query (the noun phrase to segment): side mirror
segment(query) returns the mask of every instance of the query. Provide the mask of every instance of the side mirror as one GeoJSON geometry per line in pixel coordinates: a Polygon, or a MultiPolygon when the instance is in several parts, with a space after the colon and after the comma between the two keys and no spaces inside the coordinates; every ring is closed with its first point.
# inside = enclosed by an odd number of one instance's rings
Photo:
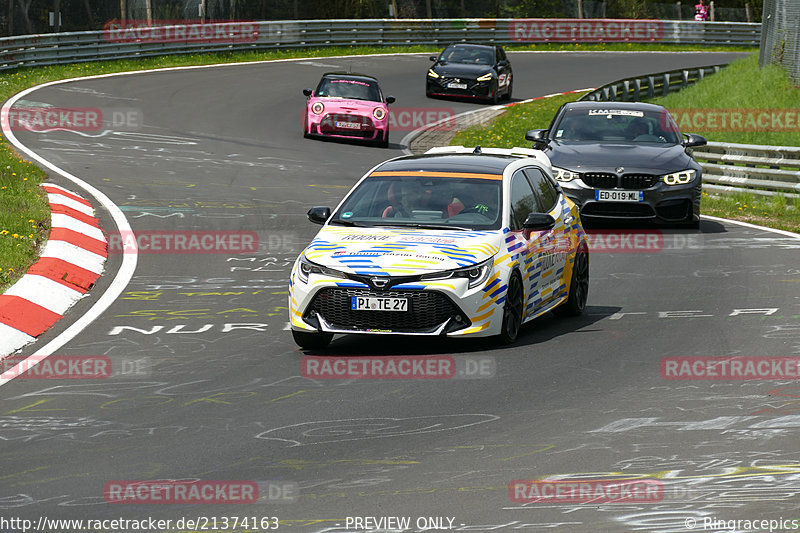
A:
{"type": "Polygon", "coordinates": [[[307,97],[308,97],[312,96],[313,92],[312,89],[308,88],[304,88],[306,89],[303,89],[303,94],[307,97]]]}
{"type": "Polygon", "coordinates": [[[386,104],[393,104],[396,100],[394,96],[387,96],[385,99],[386,104]]]}
{"type": "Polygon", "coordinates": [[[437,59],[437,57],[435,56],[430,56],[429,60],[435,62],[437,59]]]}
{"type": "Polygon", "coordinates": [[[530,213],[523,224],[523,229],[536,231],[547,230],[551,229],[555,226],[556,222],[554,218],[551,215],[543,213],[530,213]]]}
{"type": "Polygon", "coordinates": [[[547,141],[546,135],[548,130],[540,129],[532,130],[528,131],[525,135],[525,139],[537,143],[546,143],[547,141]]]}
{"type": "Polygon", "coordinates": [[[324,206],[318,206],[316,207],[312,207],[307,213],[308,220],[313,223],[322,225],[329,219],[331,215],[331,211],[330,207],[324,206]]]}
{"type": "Polygon", "coordinates": [[[682,144],[686,147],[703,146],[707,144],[706,138],[702,136],[694,134],[685,134],[686,138],[682,144]]]}
{"type": "Polygon", "coordinates": [[[506,60],[501,60],[496,64],[500,67],[504,67],[508,65],[508,61],[506,60]]]}

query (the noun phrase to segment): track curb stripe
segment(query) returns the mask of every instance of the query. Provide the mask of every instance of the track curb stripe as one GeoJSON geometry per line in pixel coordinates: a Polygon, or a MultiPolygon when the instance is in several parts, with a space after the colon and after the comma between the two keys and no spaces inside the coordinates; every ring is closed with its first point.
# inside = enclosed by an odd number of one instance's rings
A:
{"type": "Polygon", "coordinates": [[[40,252],[40,258],[21,279],[0,296],[0,358],[10,355],[34,340],[60,320],[70,307],[85,295],[102,273],[107,256],[107,244],[90,203],[78,194],[53,184],[43,184],[43,189],[47,192],[51,210],[51,234],[40,252]]]}

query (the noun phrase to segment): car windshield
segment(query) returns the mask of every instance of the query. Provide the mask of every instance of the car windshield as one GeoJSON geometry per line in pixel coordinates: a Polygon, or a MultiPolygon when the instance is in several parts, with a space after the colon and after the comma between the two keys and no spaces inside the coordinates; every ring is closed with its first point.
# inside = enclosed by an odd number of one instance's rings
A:
{"type": "Polygon", "coordinates": [[[610,106],[589,109],[583,108],[568,109],[553,130],[552,138],[558,141],[569,142],[610,142],[680,144],[681,135],[672,118],[666,110],[657,111],[614,108],[610,106]]]}
{"type": "Polygon", "coordinates": [[[375,101],[379,102],[382,101],[381,93],[377,82],[368,80],[363,80],[336,78],[323,78],[320,82],[314,94],[319,97],[333,97],[364,100],[375,101]]]}
{"type": "Polygon", "coordinates": [[[400,226],[445,229],[493,230],[501,228],[501,187],[502,181],[499,175],[494,179],[463,177],[441,177],[439,173],[419,172],[429,176],[393,176],[371,177],[363,181],[348,197],[342,206],[331,218],[331,224],[366,226],[400,226]]]}
{"type": "Polygon", "coordinates": [[[448,63],[472,64],[481,65],[494,65],[494,57],[493,50],[485,48],[457,47],[450,47],[445,50],[440,57],[440,61],[444,61],[448,63]]]}

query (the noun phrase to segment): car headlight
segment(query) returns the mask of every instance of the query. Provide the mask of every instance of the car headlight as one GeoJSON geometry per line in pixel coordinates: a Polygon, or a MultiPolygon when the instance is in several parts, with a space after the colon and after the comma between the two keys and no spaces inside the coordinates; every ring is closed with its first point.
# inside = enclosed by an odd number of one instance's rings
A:
{"type": "Polygon", "coordinates": [[[556,180],[563,182],[567,182],[571,181],[580,177],[579,173],[575,172],[565,169],[553,166],[552,169],[556,180]]]}
{"type": "Polygon", "coordinates": [[[386,110],[380,107],[376,107],[373,111],[373,115],[375,119],[379,120],[383,120],[385,118],[386,114],[386,110]]]}
{"type": "Polygon", "coordinates": [[[337,270],[319,265],[310,261],[306,257],[301,257],[298,272],[299,279],[304,283],[308,282],[310,274],[319,274],[333,277],[342,278],[346,277],[344,273],[337,270]]]}
{"type": "Polygon", "coordinates": [[[673,185],[686,184],[694,180],[696,176],[696,170],[686,170],[682,171],[668,174],[662,176],[662,181],[668,185],[673,185]]]}
{"type": "Polygon", "coordinates": [[[324,110],[324,106],[321,102],[317,101],[312,104],[311,108],[312,112],[318,115],[322,114],[324,110]]]}
{"type": "Polygon", "coordinates": [[[481,82],[486,81],[490,81],[492,78],[492,72],[490,72],[476,78],[477,81],[481,82]]]}
{"type": "Polygon", "coordinates": [[[452,270],[423,275],[421,278],[424,281],[429,281],[454,278],[467,278],[469,281],[468,285],[469,289],[479,286],[484,283],[491,273],[494,262],[494,256],[482,262],[471,266],[452,270]]]}
{"type": "Polygon", "coordinates": [[[434,78],[438,78],[441,76],[437,73],[436,73],[432,68],[428,70],[428,76],[434,78]]]}

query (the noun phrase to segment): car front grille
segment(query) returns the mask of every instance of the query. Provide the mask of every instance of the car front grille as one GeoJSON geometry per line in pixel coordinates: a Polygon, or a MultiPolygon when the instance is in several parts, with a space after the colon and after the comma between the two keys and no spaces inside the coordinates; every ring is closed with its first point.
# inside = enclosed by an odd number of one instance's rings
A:
{"type": "Polygon", "coordinates": [[[659,176],[644,174],[626,174],[620,177],[612,173],[591,172],[581,174],[581,180],[588,186],[594,188],[613,188],[634,189],[639,190],[653,187],[658,182],[659,176]]]}
{"type": "Polygon", "coordinates": [[[339,113],[334,113],[324,117],[320,123],[319,128],[321,133],[332,133],[356,137],[372,137],[374,134],[374,123],[369,117],[358,115],[339,113]],[[360,129],[343,128],[335,126],[337,122],[357,123],[361,125],[360,129]]]}
{"type": "Polygon", "coordinates": [[[617,177],[615,174],[607,173],[581,173],[581,180],[588,186],[594,188],[613,188],[617,186],[617,177]]]}
{"type": "Polygon", "coordinates": [[[326,288],[319,291],[314,297],[304,316],[311,317],[316,312],[330,325],[336,329],[357,331],[384,330],[401,333],[406,332],[425,332],[433,330],[450,318],[462,314],[456,305],[445,295],[437,291],[417,290],[400,290],[378,291],[354,288],[326,288]],[[351,309],[351,297],[380,297],[407,298],[409,302],[408,311],[357,311],[351,309]]]}
{"type": "Polygon", "coordinates": [[[645,174],[624,174],[621,179],[621,186],[625,189],[646,189],[654,186],[657,182],[659,178],[656,176],[645,174]]]}

